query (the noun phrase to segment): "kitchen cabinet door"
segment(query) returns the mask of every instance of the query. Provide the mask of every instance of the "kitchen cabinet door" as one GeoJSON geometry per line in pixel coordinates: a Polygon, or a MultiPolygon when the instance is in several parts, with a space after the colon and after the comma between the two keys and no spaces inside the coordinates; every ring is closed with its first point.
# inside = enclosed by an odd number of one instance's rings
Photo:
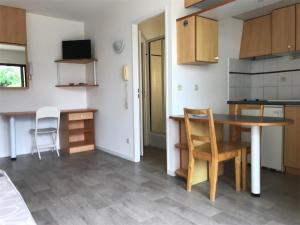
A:
{"type": "Polygon", "coordinates": [[[178,64],[199,64],[218,63],[218,21],[198,16],[190,16],[190,17],[178,20],[177,23],[177,60],[178,64]]]}
{"type": "Polygon", "coordinates": [[[296,7],[297,6],[293,5],[292,6],[281,8],[273,11],[272,14],[272,53],[275,54],[285,53],[293,51],[295,51],[296,47],[296,42],[295,38],[296,34],[296,7]]]}
{"type": "Polygon", "coordinates": [[[17,44],[26,45],[27,40],[26,35],[26,14],[25,10],[21,9],[3,6],[0,6],[0,42],[5,43],[17,44]]]}
{"type": "Polygon", "coordinates": [[[240,54],[240,58],[248,58],[262,56],[271,55],[272,52],[271,47],[272,49],[271,42],[271,15],[268,15],[264,16],[248,20],[244,22],[242,39],[241,43],[240,54]]]}
{"type": "Polygon", "coordinates": [[[296,7],[296,50],[299,51],[300,51],[300,4],[297,4],[296,7]]]}
{"type": "Polygon", "coordinates": [[[214,20],[198,16],[196,20],[196,60],[199,62],[217,63],[218,61],[218,22],[214,20]]]}

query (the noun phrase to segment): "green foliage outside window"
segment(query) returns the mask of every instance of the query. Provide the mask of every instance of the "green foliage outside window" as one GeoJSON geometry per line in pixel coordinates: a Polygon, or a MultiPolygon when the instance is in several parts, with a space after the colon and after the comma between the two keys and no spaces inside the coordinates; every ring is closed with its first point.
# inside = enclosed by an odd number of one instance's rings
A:
{"type": "Polygon", "coordinates": [[[21,68],[17,66],[10,66],[0,65],[0,86],[5,87],[22,87],[22,79],[21,68]]]}

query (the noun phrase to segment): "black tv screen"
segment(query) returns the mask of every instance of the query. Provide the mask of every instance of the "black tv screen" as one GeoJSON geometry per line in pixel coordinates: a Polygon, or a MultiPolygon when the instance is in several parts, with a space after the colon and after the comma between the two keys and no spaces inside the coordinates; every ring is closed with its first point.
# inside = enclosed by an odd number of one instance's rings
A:
{"type": "Polygon", "coordinates": [[[70,41],[63,41],[62,43],[63,59],[91,59],[91,40],[74,40],[70,41]]]}

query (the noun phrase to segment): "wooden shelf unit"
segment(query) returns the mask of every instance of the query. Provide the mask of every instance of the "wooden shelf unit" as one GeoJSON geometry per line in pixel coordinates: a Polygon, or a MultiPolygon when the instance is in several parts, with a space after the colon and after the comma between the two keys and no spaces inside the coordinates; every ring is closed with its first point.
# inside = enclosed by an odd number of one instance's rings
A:
{"type": "Polygon", "coordinates": [[[95,150],[95,140],[94,117],[94,111],[88,111],[84,112],[77,112],[64,114],[62,115],[60,136],[61,148],[67,153],[71,154],[80,152],[89,151],[95,150]]]}
{"type": "MultiPolygon", "coordinates": [[[[185,121],[183,120],[178,120],[179,138],[179,143],[175,143],[175,148],[178,149],[179,153],[180,162],[179,163],[179,167],[175,172],[176,176],[186,179],[188,174],[188,161],[189,153],[187,141],[186,132],[185,121]]],[[[208,175],[207,162],[201,160],[197,160],[195,164],[195,170],[193,178],[193,184],[195,184],[208,180],[208,175]]],[[[208,128],[207,124],[197,123],[195,123],[191,126],[193,126],[193,130],[195,134],[202,135],[207,134],[208,130],[208,128]]],[[[223,140],[223,138],[224,128],[222,124],[215,124],[216,132],[218,141],[219,140],[223,140]]],[[[224,171],[224,163],[220,163],[219,166],[219,176],[223,175],[224,171]]]]}
{"type": "Polygon", "coordinates": [[[186,169],[180,168],[175,171],[176,176],[186,179],[187,179],[188,174],[188,170],[186,169]]]}

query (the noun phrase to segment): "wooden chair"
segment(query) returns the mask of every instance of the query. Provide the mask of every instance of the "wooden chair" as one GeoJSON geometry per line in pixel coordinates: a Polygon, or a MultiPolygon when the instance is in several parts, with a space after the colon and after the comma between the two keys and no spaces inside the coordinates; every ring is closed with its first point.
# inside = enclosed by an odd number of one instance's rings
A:
{"type": "Polygon", "coordinates": [[[210,196],[210,201],[215,201],[216,193],[216,189],[218,177],[218,166],[220,162],[226,161],[232,159],[236,160],[235,161],[236,191],[240,191],[241,179],[241,149],[240,145],[232,145],[221,142],[217,143],[216,133],[212,111],[211,109],[196,110],[188,109],[184,109],[185,124],[186,128],[189,153],[188,178],[187,176],[187,191],[191,192],[192,186],[192,180],[194,169],[195,159],[203,160],[208,161],[209,165],[210,196]],[[191,117],[193,115],[203,115],[208,117],[208,136],[198,136],[192,134],[191,117]]]}
{"type": "MultiPolygon", "coordinates": [[[[242,148],[242,189],[245,190],[246,190],[247,184],[247,156],[250,155],[251,151],[251,143],[246,142],[242,142],[242,137],[240,137],[240,140],[242,148]]],[[[234,114],[237,115],[242,115],[243,110],[245,110],[258,111],[257,116],[262,117],[263,117],[264,111],[264,105],[257,105],[241,104],[237,104],[235,105],[234,114]]],[[[240,130],[240,135],[242,135],[242,133],[251,133],[251,128],[249,127],[241,127],[240,130]]],[[[262,133],[262,128],[260,128],[260,133],[262,133]]]]}

